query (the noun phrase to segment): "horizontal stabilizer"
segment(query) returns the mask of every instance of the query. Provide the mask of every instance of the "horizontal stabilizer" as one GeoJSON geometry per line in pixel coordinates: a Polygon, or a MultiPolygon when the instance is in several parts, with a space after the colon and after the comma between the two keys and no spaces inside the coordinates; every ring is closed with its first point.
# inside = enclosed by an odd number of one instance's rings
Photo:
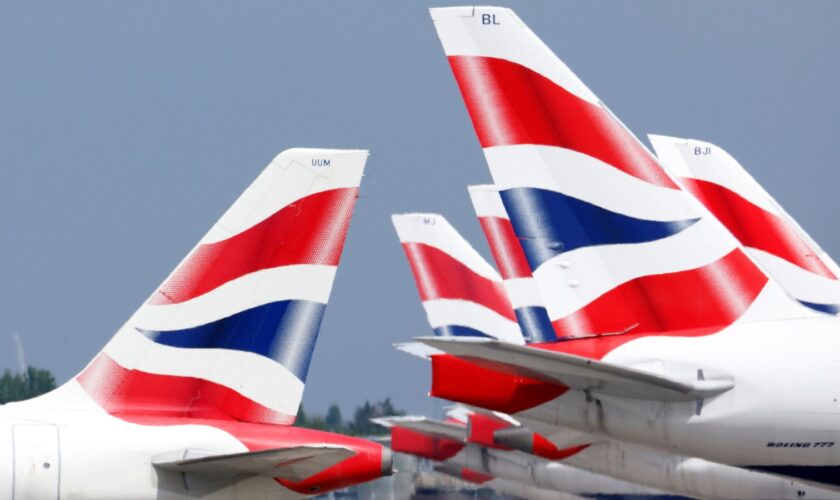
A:
{"type": "Polygon", "coordinates": [[[371,421],[384,427],[401,427],[422,434],[434,437],[462,442],[466,441],[467,435],[467,431],[466,427],[420,416],[396,416],[392,417],[383,417],[371,419],[371,421]]]}
{"type": "Polygon", "coordinates": [[[419,341],[465,360],[489,363],[521,375],[551,383],[558,383],[572,389],[636,399],[660,401],[693,401],[719,394],[732,388],[735,384],[730,380],[716,378],[710,379],[705,377],[702,371],[696,371],[697,379],[673,379],[638,369],[626,367],[569,354],[530,347],[503,343],[489,339],[420,338],[419,341]]]}
{"type": "Polygon", "coordinates": [[[153,460],[153,465],[158,469],[190,474],[213,476],[219,479],[223,478],[261,476],[276,478],[297,482],[302,481],[337,464],[346,459],[353,456],[356,452],[346,447],[323,445],[304,445],[295,447],[219,455],[215,455],[196,450],[185,450],[171,454],[162,455],[153,460]]]}
{"type": "Polygon", "coordinates": [[[428,360],[432,355],[441,354],[441,351],[419,342],[406,342],[402,343],[396,343],[392,345],[398,350],[414,356],[428,360]]]}

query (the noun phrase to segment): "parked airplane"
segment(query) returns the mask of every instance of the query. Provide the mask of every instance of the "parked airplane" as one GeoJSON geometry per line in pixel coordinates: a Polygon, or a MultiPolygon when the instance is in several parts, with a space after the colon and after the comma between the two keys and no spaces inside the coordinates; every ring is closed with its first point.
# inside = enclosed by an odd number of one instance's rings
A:
{"type": "Polygon", "coordinates": [[[292,149],[279,154],[78,376],[45,396],[0,407],[0,497],[14,500],[37,499],[274,499],[307,497],[390,474],[390,452],[378,444],[364,440],[291,426],[299,408],[309,365],[357,196],[368,152],[359,150],[292,149]]]}
{"type": "Polygon", "coordinates": [[[840,487],[840,449],[837,445],[840,387],[824,382],[840,376],[840,344],[835,339],[839,318],[814,311],[791,299],[745,252],[726,227],[664,171],[657,161],[599,100],[510,10],[490,7],[432,8],[432,16],[515,232],[520,241],[560,342],[521,346],[489,339],[429,338],[423,342],[473,363],[450,364],[433,362],[433,395],[464,401],[473,393],[505,395],[486,407],[502,406],[531,428],[534,422],[568,428],[714,461],[840,487]],[[504,392],[456,382],[460,380],[485,380],[491,370],[507,380],[504,392]]]}
{"type": "MultiPolygon", "coordinates": [[[[738,498],[839,498],[840,493],[769,475],[572,431],[543,426],[551,440],[522,426],[509,416],[498,420],[504,424],[492,426],[492,420],[481,414],[473,414],[468,417],[469,424],[465,442],[491,449],[495,466],[488,474],[520,481],[539,468],[541,476],[533,478],[537,486],[591,496],[622,493],[643,496],[662,496],[663,490],[690,497],[727,499],[738,498]],[[498,449],[523,451],[546,460],[561,461],[565,468],[542,467],[540,460],[513,459],[498,449]],[[649,487],[629,486],[622,481],[628,481],[649,487]],[[576,471],[585,479],[571,480],[576,471]],[[611,482],[606,476],[623,480],[611,482]],[[551,441],[562,443],[562,447],[555,446],[551,441]]],[[[518,264],[525,261],[525,256],[512,232],[504,229],[510,225],[500,197],[494,186],[471,186],[469,190],[472,201],[499,269],[504,270],[505,287],[499,274],[480,276],[473,269],[493,269],[451,225],[443,216],[436,214],[415,214],[393,215],[392,219],[409,262],[424,306],[431,313],[435,309],[429,307],[430,290],[452,302],[448,330],[434,329],[438,337],[454,331],[457,337],[460,325],[473,325],[467,336],[502,339],[505,324],[479,320],[492,311],[498,317],[514,317],[513,304],[529,303],[531,308],[542,309],[541,299],[532,294],[529,286],[530,272],[518,264]]],[[[475,463],[486,463],[477,458],[486,452],[465,450],[458,465],[476,468],[475,463]]],[[[535,325],[529,320],[535,315],[516,313],[524,330],[535,325]]],[[[418,432],[429,425],[428,419],[420,419],[421,424],[411,427],[418,432]]],[[[397,419],[404,428],[412,426],[415,419],[397,419]]],[[[549,333],[534,332],[538,338],[553,335],[553,328],[548,324],[549,333]]],[[[430,325],[434,325],[435,315],[428,314],[430,325]]]]}

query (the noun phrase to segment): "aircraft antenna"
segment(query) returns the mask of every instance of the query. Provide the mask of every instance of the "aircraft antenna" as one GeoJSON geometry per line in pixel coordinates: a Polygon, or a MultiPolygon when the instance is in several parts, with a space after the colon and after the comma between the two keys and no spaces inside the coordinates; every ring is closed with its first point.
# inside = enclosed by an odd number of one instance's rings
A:
{"type": "Polygon", "coordinates": [[[18,363],[18,367],[21,374],[22,374],[25,380],[28,376],[28,372],[24,349],[21,337],[18,333],[14,333],[13,336],[16,348],[16,355],[18,363]]]}

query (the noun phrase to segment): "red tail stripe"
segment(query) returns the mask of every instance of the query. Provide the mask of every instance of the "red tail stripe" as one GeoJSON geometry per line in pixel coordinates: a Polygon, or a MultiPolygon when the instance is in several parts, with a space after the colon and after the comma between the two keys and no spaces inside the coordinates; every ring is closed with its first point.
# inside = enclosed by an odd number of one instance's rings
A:
{"type": "Polygon", "coordinates": [[[623,126],[604,108],[581,99],[542,75],[514,62],[495,58],[476,56],[450,56],[449,61],[460,88],[482,147],[509,145],[532,144],[562,147],[599,159],[628,174],[656,185],[676,189],[677,187],[653,158],[623,126]]]}
{"type": "Polygon", "coordinates": [[[200,245],[150,299],[149,303],[158,305],[180,303],[202,295],[228,282],[250,273],[266,269],[295,264],[337,265],[342,250],[357,194],[359,188],[340,188],[310,195],[286,206],[271,216],[239,234],[218,242],[200,245]]]}
{"type": "Polygon", "coordinates": [[[151,418],[175,417],[197,419],[230,420],[256,423],[279,424],[287,425],[293,423],[295,417],[271,410],[225,386],[197,378],[156,374],[124,368],[106,354],[101,354],[76,378],[87,393],[108,413],[116,415],[140,415],[151,418]]]}
{"type": "Polygon", "coordinates": [[[766,211],[734,192],[720,185],[703,180],[683,178],[682,183],[690,191],[723,223],[744,246],[760,249],[785,260],[809,272],[831,279],[837,279],[825,264],[791,224],[781,217],[766,211]]]}
{"type": "Polygon", "coordinates": [[[474,272],[465,265],[444,252],[434,247],[420,243],[410,242],[402,244],[412,269],[422,301],[438,299],[459,299],[478,303],[513,321],[517,320],[506,294],[503,284],[484,277],[474,272]]]}
{"type": "Polygon", "coordinates": [[[647,334],[666,333],[670,335],[677,331],[700,331],[722,328],[731,324],[741,316],[753,302],[767,282],[767,278],[740,249],[735,249],[730,254],[706,266],[692,270],[641,277],[622,284],[575,312],[553,322],[558,335],[576,337],[627,331],[647,334]]]}
{"type": "Polygon", "coordinates": [[[523,250],[516,237],[510,220],[498,217],[487,216],[479,219],[485,235],[488,241],[495,261],[504,280],[516,278],[526,278],[531,277],[530,268],[523,250]]]}

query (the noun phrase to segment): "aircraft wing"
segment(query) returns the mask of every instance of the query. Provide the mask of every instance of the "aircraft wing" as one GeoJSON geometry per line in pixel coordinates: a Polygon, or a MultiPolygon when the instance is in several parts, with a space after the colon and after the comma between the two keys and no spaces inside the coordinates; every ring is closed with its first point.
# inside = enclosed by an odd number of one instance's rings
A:
{"type": "Polygon", "coordinates": [[[467,427],[451,423],[444,422],[420,416],[405,416],[403,417],[383,417],[371,419],[371,421],[385,427],[399,427],[434,437],[464,442],[467,438],[467,427]]]}
{"type": "Polygon", "coordinates": [[[505,343],[490,339],[428,338],[416,339],[426,344],[463,359],[499,365],[518,374],[551,383],[558,383],[572,389],[636,399],[663,401],[694,401],[722,393],[732,388],[734,384],[730,379],[706,379],[700,375],[697,380],[677,380],[636,368],[622,366],[569,354],[530,347],[505,343]]]}
{"type": "Polygon", "coordinates": [[[263,476],[283,479],[295,482],[301,481],[331,467],[356,454],[353,450],[345,447],[324,445],[303,445],[293,447],[219,455],[210,455],[194,450],[184,450],[175,454],[181,457],[173,459],[172,454],[153,461],[153,465],[159,469],[185,473],[225,477],[236,476],[263,476]]]}

